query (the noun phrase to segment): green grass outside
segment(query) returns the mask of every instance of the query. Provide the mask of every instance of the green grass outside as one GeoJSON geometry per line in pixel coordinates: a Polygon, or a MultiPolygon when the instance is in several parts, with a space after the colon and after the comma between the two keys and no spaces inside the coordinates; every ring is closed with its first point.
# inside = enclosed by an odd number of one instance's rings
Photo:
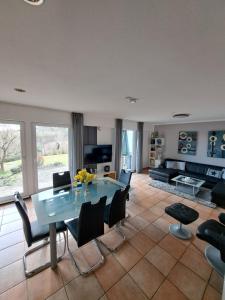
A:
{"type": "MultiPolygon", "coordinates": [[[[46,166],[51,165],[58,162],[63,164],[64,165],[68,165],[68,154],[60,154],[58,155],[53,155],[43,156],[44,161],[44,165],[42,166],[46,166]]],[[[4,176],[5,177],[10,175],[11,174],[10,169],[15,168],[21,165],[21,160],[17,160],[15,161],[7,162],[4,164],[5,172],[1,172],[0,170],[0,176],[4,176]]]]}

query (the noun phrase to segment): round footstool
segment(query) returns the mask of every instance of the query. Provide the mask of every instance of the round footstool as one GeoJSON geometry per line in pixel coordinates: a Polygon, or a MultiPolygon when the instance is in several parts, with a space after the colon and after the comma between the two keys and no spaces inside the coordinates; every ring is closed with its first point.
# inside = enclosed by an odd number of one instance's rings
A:
{"type": "Polygon", "coordinates": [[[183,239],[190,239],[192,235],[191,231],[183,227],[182,224],[187,225],[193,222],[198,219],[199,215],[199,213],[195,210],[181,203],[175,203],[165,208],[165,212],[169,215],[174,218],[180,222],[179,224],[171,224],[169,228],[171,234],[172,234],[178,238],[183,239]]]}

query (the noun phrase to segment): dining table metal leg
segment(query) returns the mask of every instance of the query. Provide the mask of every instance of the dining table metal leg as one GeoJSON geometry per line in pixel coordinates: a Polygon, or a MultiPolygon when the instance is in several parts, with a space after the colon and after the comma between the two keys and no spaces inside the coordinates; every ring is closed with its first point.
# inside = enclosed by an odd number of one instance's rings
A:
{"type": "Polygon", "coordinates": [[[51,223],[50,225],[49,223],[50,239],[50,247],[51,263],[51,268],[54,269],[57,267],[57,254],[56,237],[56,223],[51,223]]]}

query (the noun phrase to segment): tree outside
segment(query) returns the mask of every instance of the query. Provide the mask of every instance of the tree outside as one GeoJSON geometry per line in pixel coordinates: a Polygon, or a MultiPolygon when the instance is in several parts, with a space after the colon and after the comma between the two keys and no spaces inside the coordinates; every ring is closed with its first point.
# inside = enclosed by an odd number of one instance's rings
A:
{"type": "Polygon", "coordinates": [[[12,194],[17,190],[21,192],[23,190],[22,183],[22,175],[21,154],[20,131],[20,124],[14,124],[0,123],[0,197],[5,196],[12,194]]]}

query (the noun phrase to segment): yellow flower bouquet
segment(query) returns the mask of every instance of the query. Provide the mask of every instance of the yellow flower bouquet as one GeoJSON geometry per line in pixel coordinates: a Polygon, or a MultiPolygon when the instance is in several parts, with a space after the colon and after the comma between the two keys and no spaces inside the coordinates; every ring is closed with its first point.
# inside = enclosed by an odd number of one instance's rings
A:
{"type": "Polygon", "coordinates": [[[83,183],[87,184],[86,185],[92,182],[95,177],[95,174],[88,173],[86,169],[83,169],[79,171],[77,175],[74,176],[74,186],[78,186],[77,185],[78,182],[83,183]]]}

